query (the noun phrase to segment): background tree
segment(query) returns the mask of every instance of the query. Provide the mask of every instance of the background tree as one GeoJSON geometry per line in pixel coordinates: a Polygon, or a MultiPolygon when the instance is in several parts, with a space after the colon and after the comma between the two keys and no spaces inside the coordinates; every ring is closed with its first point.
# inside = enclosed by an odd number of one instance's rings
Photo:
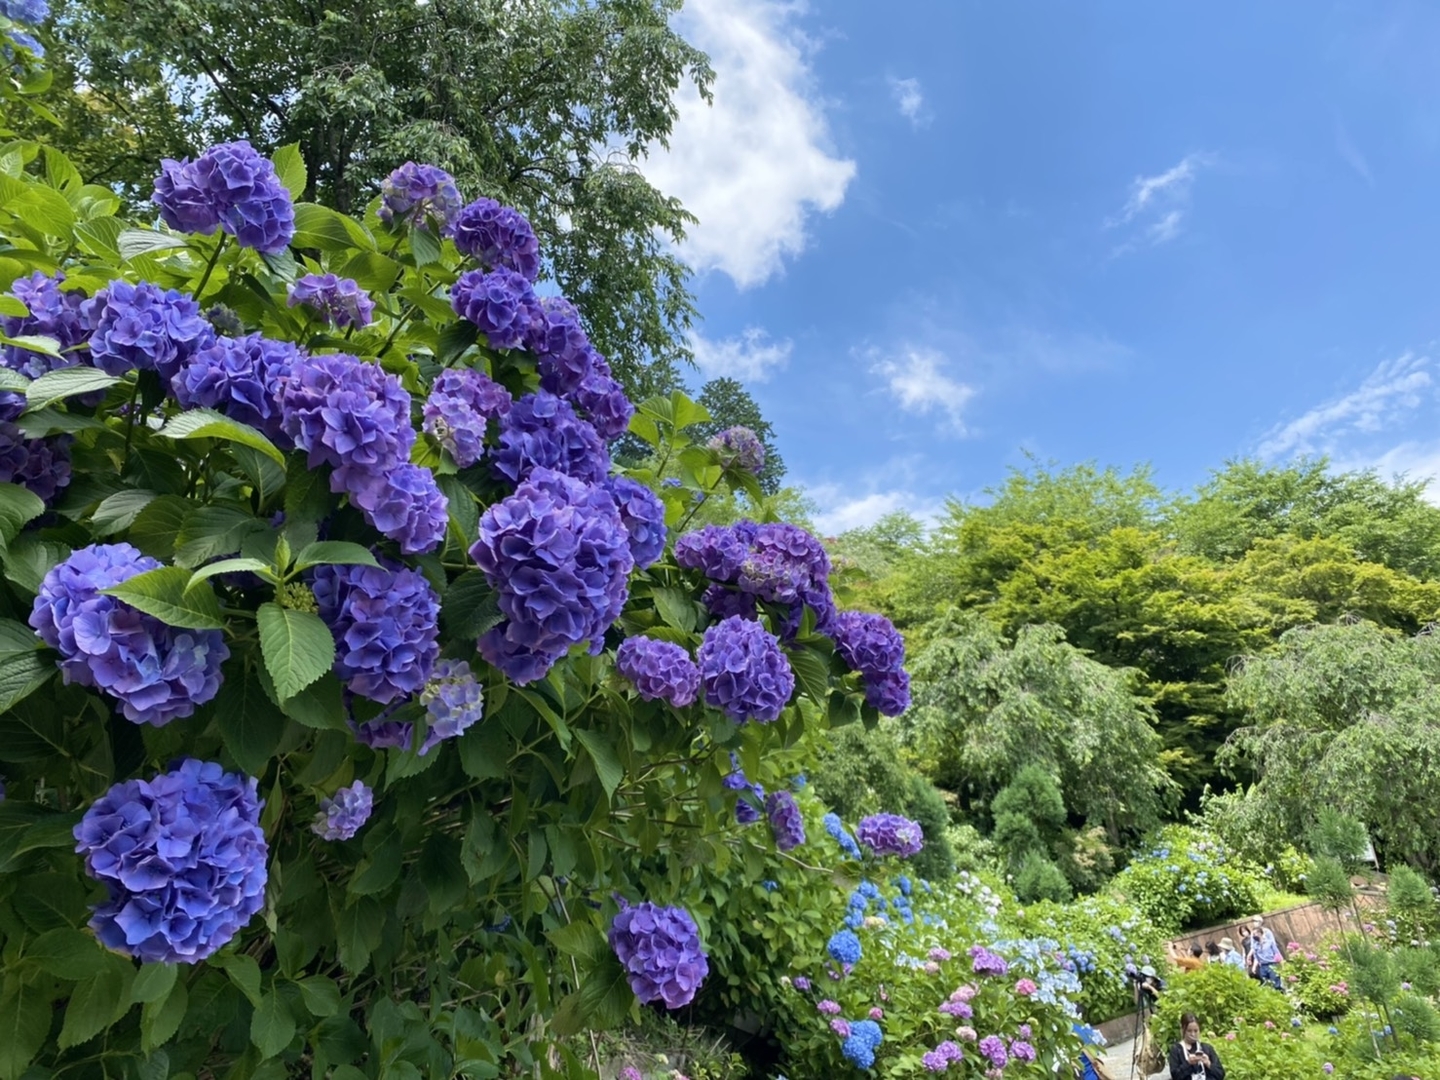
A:
{"type": "Polygon", "coordinates": [[[1019,771],[1011,782],[994,797],[989,808],[994,822],[992,840],[1004,853],[1014,879],[1017,894],[1025,903],[1045,899],[1060,901],[1069,899],[1072,890],[1063,873],[1050,856],[1059,845],[1066,819],[1066,809],[1058,784],[1046,770],[1036,765],[1029,765],[1019,771]]]}
{"type": "Polygon", "coordinates": [[[761,488],[766,494],[773,495],[780,491],[787,468],[776,446],[773,427],[764,417],[757,402],[739,381],[726,376],[705,382],[697,399],[709,412],[712,419],[696,426],[696,439],[702,442],[721,431],[737,425],[749,428],[758,436],[765,449],[765,464],[758,477],[761,488]]]}

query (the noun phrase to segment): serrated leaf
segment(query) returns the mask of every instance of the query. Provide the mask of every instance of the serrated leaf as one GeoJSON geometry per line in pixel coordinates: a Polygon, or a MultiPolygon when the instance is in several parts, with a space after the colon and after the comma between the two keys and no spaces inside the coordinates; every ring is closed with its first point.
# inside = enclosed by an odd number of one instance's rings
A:
{"type": "Polygon", "coordinates": [[[230,506],[209,505],[195,508],[186,515],[181,532],[175,539],[175,559],[178,564],[192,569],[219,556],[233,554],[239,551],[249,535],[268,532],[266,525],[244,511],[230,506]]]}
{"type": "Polygon", "coordinates": [[[690,594],[681,589],[669,587],[657,587],[651,594],[658,614],[667,625],[688,633],[694,631],[697,626],[698,614],[695,603],[690,594]]]}
{"type": "Polygon", "coordinates": [[[297,981],[305,1007],[314,1016],[322,1019],[336,1014],[340,1009],[341,997],[338,987],[333,979],[323,976],[310,976],[297,981]]]}
{"type": "Polygon", "coordinates": [[[5,578],[32,596],[37,593],[46,574],[69,555],[71,549],[66,545],[57,541],[40,540],[31,536],[22,536],[12,544],[3,559],[5,578]]]}
{"type": "Polygon", "coordinates": [[[597,961],[603,951],[605,941],[599,930],[589,923],[573,922],[563,927],[546,932],[546,936],[559,952],[564,956],[590,962],[597,961]]]}
{"type": "Polygon", "coordinates": [[[261,973],[257,960],[245,953],[218,953],[211,956],[207,962],[210,966],[223,970],[232,982],[252,1004],[258,1006],[261,1000],[261,973]]]}
{"type": "Polygon", "coordinates": [[[306,165],[297,143],[291,143],[277,149],[271,158],[277,177],[290,196],[292,201],[298,201],[305,191],[308,179],[306,165]]]}
{"type": "Polygon", "coordinates": [[[563,999],[556,1013],[554,1027],[557,1035],[570,1036],[586,1030],[601,1031],[616,1027],[623,1023],[635,999],[627,981],[625,971],[613,955],[607,952],[595,966],[583,974],[579,990],[563,999]]]}
{"type": "Polygon", "coordinates": [[[59,1048],[63,1050],[82,1044],[112,1024],[117,1002],[124,994],[124,976],[114,963],[108,964],[92,977],[76,986],[72,992],[66,1008],[64,1021],[58,1040],[59,1048]]]}
{"type": "Polygon", "coordinates": [[[339,680],[331,673],[327,673],[314,683],[280,703],[281,710],[286,716],[307,727],[319,730],[348,730],[343,702],[343,688],[339,680]]]}
{"type": "Polygon", "coordinates": [[[0,483],[0,539],[6,544],[14,540],[24,525],[44,512],[45,504],[40,498],[26,488],[12,483],[0,483]]]}
{"type": "Polygon", "coordinates": [[[282,467],[286,464],[285,456],[267,437],[255,428],[231,419],[213,409],[192,409],[175,416],[160,429],[159,436],[177,440],[200,438],[214,438],[250,447],[265,454],[282,467]]]}
{"type": "Polygon", "coordinates": [[[810,647],[787,650],[787,654],[791,668],[801,688],[816,704],[825,706],[830,687],[830,668],[829,659],[810,647]]]}
{"type": "Polygon", "coordinates": [[[105,537],[129,528],[144,509],[158,497],[155,491],[128,489],[114,493],[103,500],[92,514],[92,530],[96,536],[105,537]]]}
{"type": "Polygon", "coordinates": [[[429,900],[430,911],[436,913],[447,911],[458,904],[466,894],[468,881],[460,859],[458,841],[443,833],[434,832],[427,839],[419,857],[417,870],[429,900]]]}
{"type": "Polygon", "coordinates": [[[161,1000],[170,993],[178,974],[178,965],[158,963],[145,963],[138,969],[131,991],[131,998],[134,1003],[149,1003],[161,1000]]]}
{"type": "Polygon", "coordinates": [[[257,613],[261,648],[267,671],[282,702],[295,695],[333,668],[335,657],[334,641],[329,629],[317,615],[283,608],[271,602],[261,605],[257,613]]]}
{"type": "Polygon", "coordinates": [[[412,225],[409,230],[409,236],[411,249],[417,267],[421,267],[438,262],[441,256],[441,246],[439,240],[428,230],[412,225]]]}
{"type": "Polygon", "coordinates": [[[370,550],[359,544],[342,541],[318,541],[308,545],[296,555],[293,569],[298,571],[319,565],[358,565],[378,567],[379,564],[370,550]]]}
{"type": "Polygon", "coordinates": [[[191,572],[183,567],[169,566],[147,571],[101,592],[115,597],[171,626],[192,629],[223,629],[226,624],[213,589],[205,582],[190,588],[191,572]]]}
{"type": "Polygon", "coordinates": [[[51,1021],[50,1004],[39,985],[26,985],[17,974],[13,973],[6,976],[0,998],[0,1080],[18,1080],[45,1040],[51,1021]]]}
{"type": "Polygon", "coordinates": [[[102,969],[106,961],[106,954],[94,937],[72,928],[59,928],[42,933],[26,950],[26,958],[39,966],[40,970],[63,979],[78,980],[92,976],[102,969]]]}
{"type": "Polygon", "coordinates": [[[120,232],[116,238],[115,243],[121,258],[128,262],[138,256],[188,247],[186,238],[175,234],[158,232],[150,230],[127,229],[120,232]]]}
{"type": "Polygon", "coordinates": [[[176,542],[184,526],[187,515],[197,507],[194,503],[182,497],[173,495],[162,495],[149,503],[136,517],[129,530],[127,540],[146,554],[163,561],[171,558],[175,552],[176,542]]]}
{"type": "Polygon", "coordinates": [[[251,776],[262,776],[284,733],[285,717],[265,693],[256,673],[240,659],[225,663],[223,683],[215,703],[215,722],[227,749],[240,767],[251,776]]]}
{"type": "MultiPolygon", "coordinates": [[[[56,672],[56,666],[39,651],[43,644],[29,628],[8,620],[0,620],[0,716],[9,713],[14,706],[47,682],[56,672]]],[[[20,721],[20,717],[6,717],[20,721]]]]}
{"type": "Polygon", "coordinates": [[[140,1027],[142,1038],[142,1048],[149,1053],[156,1053],[161,1046],[172,1038],[178,1030],[188,1005],[188,990],[184,981],[177,980],[164,997],[145,1003],[141,1011],[140,1027]]]}
{"type": "Polygon", "coordinates": [[[123,380],[94,368],[76,366],[49,371],[34,380],[26,391],[26,413],[32,413],[62,399],[106,390],[123,380]]]}
{"type": "Polygon", "coordinates": [[[0,343],[21,350],[63,360],[60,340],[48,335],[29,334],[11,335],[0,332],[0,343]]]}
{"type": "Polygon", "coordinates": [[[475,639],[504,619],[498,605],[498,598],[480,571],[467,571],[459,576],[446,590],[442,601],[441,616],[450,634],[456,638],[475,639]]]}
{"type": "Polygon", "coordinates": [[[347,889],[352,895],[367,896],[388,889],[400,875],[403,849],[399,833],[391,831],[367,857],[360,861],[347,889]]]}
{"type": "Polygon", "coordinates": [[[595,765],[596,774],[608,796],[612,796],[624,777],[624,770],[613,747],[606,737],[592,730],[577,728],[573,733],[585,747],[595,765]]]}
{"type": "MultiPolygon", "coordinates": [[[[23,395],[27,390],[31,380],[19,373],[8,368],[0,368],[0,390],[15,392],[23,395]]],[[[0,297],[0,301],[8,298],[0,297]]]]}
{"type": "Polygon", "coordinates": [[[337,955],[343,968],[353,974],[364,970],[374,949],[378,946],[381,940],[384,918],[378,903],[371,897],[361,896],[353,903],[335,911],[334,918],[336,937],[337,955]]]}
{"type": "Polygon", "coordinates": [[[218,575],[227,573],[271,571],[270,564],[261,559],[249,558],[232,558],[211,563],[194,571],[186,588],[187,592],[202,582],[218,575]]]}

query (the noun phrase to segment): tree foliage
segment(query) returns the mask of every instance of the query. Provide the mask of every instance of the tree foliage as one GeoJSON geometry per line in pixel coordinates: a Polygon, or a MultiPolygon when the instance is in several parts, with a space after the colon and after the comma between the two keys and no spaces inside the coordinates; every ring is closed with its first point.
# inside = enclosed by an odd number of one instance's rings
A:
{"type": "Polygon", "coordinates": [[[761,489],[767,494],[774,495],[780,490],[787,471],[786,465],[777,448],[773,426],[765,419],[757,402],[738,380],[726,376],[707,381],[702,387],[696,400],[709,411],[710,419],[697,426],[697,437],[706,439],[730,427],[741,426],[748,428],[756,434],[765,449],[765,463],[759,475],[761,489]]]}

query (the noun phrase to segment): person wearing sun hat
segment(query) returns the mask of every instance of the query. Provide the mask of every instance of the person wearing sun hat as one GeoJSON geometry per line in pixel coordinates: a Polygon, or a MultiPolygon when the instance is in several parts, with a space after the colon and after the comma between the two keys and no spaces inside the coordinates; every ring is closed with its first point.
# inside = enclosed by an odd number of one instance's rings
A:
{"type": "Polygon", "coordinates": [[[1220,957],[1220,963],[1232,966],[1242,971],[1246,968],[1243,955],[1237,950],[1232,939],[1227,936],[1221,938],[1219,943],[1220,957]]]}

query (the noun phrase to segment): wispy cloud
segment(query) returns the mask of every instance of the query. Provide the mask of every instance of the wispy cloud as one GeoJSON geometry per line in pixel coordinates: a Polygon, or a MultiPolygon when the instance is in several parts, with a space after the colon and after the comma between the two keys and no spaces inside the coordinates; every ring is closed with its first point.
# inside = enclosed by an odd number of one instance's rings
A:
{"type": "Polygon", "coordinates": [[[707,104],[688,86],[675,100],[679,114],[668,147],[653,146],[638,167],[664,193],[675,196],[700,220],[690,231],[681,253],[698,271],[722,270],[741,288],[762,284],[807,247],[811,216],[838,209],[857,165],[833,151],[821,96],[815,86],[808,55],[813,47],[792,21],[799,6],[779,0],[690,0],[676,22],[686,39],[709,54],[714,69],[713,104],[707,104]]]}
{"type": "Polygon", "coordinates": [[[1132,182],[1128,198],[1120,213],[1105,222],[1107,228],[1125,230],[1131,235],[1117,250],[1116,254],[1168,243],[1181,233],[1184,221],[1191,207],[1193,186],[1201,169],[1214,163],[1211,155],[1193,152],[1171,168],[1157,175],[1136,177],[1132,182]]]}
{"type": "Polygon", "coordinates": [[[925,100],[918,78],[900,78],[890,77],[889,82],[891,95],[901,114],[916,127],[924,126],[929,120],[928,115],[923,111],[925,100]]]}
{"type": "Polygon", "coordinates": [[[955,435],[965,435],[964,409],[976,392],[975,388],[952,377],[947,371],[949,363],[943,354],[931,348],[910,347],[897,354],[876,358],[870,369],[885,380],[888,390],[902,410],[921,415],[937,412],[942,414],[946,428],[955,435]]]}
{"type": "Polygon", "coordinates": [[[1336,151],[1346,163],[1367,185],[1374,186],[1375,181],[1368,162],[1353,141],[1345,124],[1337,118],[1335,128],[1335,143],[1336,151]]]}
{"type": "Polygon", "coordinates": [[[883,489],[857,495],[851,488],[831,484],[807,488],[806,493],[820,509],[814,516],[814,523],[822,535],[835,536],[852,529],[869,527],[890,513],[907,512],[928,525],[944,513],[945,499],[923,495],[908,489],[883,489]]]}
{"type": "Polygon", "coordinates": [[[1258,451],[1264,457],[1324,453],[1339,457],[1346,447],[1345,440],[1397,429],[1408,416],[1433,396],[1429,357],[1407,352],[1396,358],[1382,362],[1356,389],[1313,408],[1297,418],[1272,429],[1260,444],[1258,451]]]}
{"type": "Polygon", "coordinates": [[[739,336],[713,341],[696,332],[690,334],[690,343],[697,367],[708,377],[728,377],[747,382],[762,382],[767,380],[774,370],[786,366],[792,351],[792,343],[788,339],[777,341],[770,339],[766,331],[757,327],[749,327],[739,336]]]}

